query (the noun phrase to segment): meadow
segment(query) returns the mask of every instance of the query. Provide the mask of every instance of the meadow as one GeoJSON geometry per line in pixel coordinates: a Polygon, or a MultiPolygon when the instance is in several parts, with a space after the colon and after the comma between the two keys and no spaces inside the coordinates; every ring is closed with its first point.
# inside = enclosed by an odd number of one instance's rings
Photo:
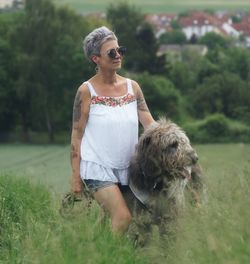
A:
{"type": "MultiPolygon", "coordinates": [[[[237,0],[239,1],[231,0],[185,0],[187,1],[177,0],[174,1],[170,0],[159,0],[155,1],[147,0],[127,0],[127,2],[138,7],[142,12],[147,13],[151,13],[172,12],[177,13],[182,12],[188,10],[198,9],[202,10],[206,9],[215,10],[249,10],[250,6],[250,0],[237,0]]],[[[73,8],[78,12],[82,13],[86,13],[100,11],[105,11],[107,7],[110,3],[117,3],[125,0],[119,0],[115,1],[109,0],[88,0],[84,1],[80,0],[52,0],[57,4],[65,4],[73,8]]]]}
{"type": "Polygon", "coordinates": [[[162,263],[175,264],[212,263],[239,264],[250,263],[250,212],[249,208],[250,200],[250,145],[242,144],[233,144],[199,145],[195,146],[198,153],[204,172],[207,189],[207,194],[199,207],[187,205],[179,220],[173,228],[173,237],[160,238],[158,230],[153,231],[151,243],[145,248],[134,248],[132,243],[125,237],[116,237],[110,233],[108,220],[101,222],[99,208],[94,204],[89,211],[82,205],[75,208],[69,215],[62,217],[58,212],[60,201],[64,193],[69,190],[70,167],[69,162],[69,146],[2,144],[0,150],[0,263],[63,263],[67,264],[76,263],[139,263],[157,264],[162,263]]]}

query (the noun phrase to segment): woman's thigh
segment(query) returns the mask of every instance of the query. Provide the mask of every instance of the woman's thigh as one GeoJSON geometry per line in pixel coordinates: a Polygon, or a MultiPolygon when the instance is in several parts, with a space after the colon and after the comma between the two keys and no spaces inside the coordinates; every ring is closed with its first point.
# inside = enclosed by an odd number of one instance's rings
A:
{"type": "Polygon", "coordinates": [[[116,184],[115,184],[97,190],[94,194],[94,197],[101,207],[113,217],[118,214],[122,214],[126,213],[130,214],[130,213],[125,201],[119,188],[116,184]]]}

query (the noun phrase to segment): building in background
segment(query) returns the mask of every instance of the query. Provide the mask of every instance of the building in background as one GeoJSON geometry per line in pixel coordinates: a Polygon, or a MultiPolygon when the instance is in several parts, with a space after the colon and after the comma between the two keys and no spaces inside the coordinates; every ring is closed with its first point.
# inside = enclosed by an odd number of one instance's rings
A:
{"type": "Polygon", "coordinates": [[[246,47],[250,48],[250,14],[247,15],[242,17],[241,21],[239,23],[235,23],[233,26],[243,37],[246,47]]]}
{"type": "Polygon", "coordinates": [[[213,14],[202,11],[193,11],[187,13],[184,15],[180,15],[164,13],[160,14],[149,14],[145,16],[145,20],[152,25],[156,37],[159,38],[163,34],[174,30],[173,25],[178,24],[180,29],[185,35],[188,41],[192,42],[193,39],[198,39],[208,33],[213,32],[221,35],[225,37],[232,37],[235,41],[236,45],[240,46],[244,46],[250,48],[250,14],[238,13],[234,13],[230,14],[225,12],[218,12],[213,14]],[[238,21],[233,21],[232,17],[237,18],[238,21]]]}
{"type": "Polygon", "coordinates": [[[8,8],[12,7],[13,1],[14,0],[0,0],[0,8],[4,9],[2,8],[8,8]]]}
{"type": "Polygon", "coordinates": [[[24,2],[23,0],[0,0],[0,9],[5,10],[14,9],[18,9],[23,8],[24,2]]]}
{"type": "Polygon", "coordinates": [[[171,25],[173,21],[177,20],[178,16],[177,14],[173,14],[164,13],[160,14],[147,14],[145,17],[145,21],[152,25],[153,28],[155,33],[155,36],[158,38],[163,34],[172,30],[172,25],[171,25]]]}

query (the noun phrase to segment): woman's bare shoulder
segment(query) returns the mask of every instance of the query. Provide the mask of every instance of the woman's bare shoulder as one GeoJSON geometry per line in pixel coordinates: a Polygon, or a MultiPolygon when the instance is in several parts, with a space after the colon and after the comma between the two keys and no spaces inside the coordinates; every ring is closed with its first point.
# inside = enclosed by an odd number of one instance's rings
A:
{"type": "Polygon", "coordinates": [[[86,82],[82,83],[78,88],[77,93],[80,93],[82,97],[88,98],[92,97],[91,96],[88,86],[86,82]]]}
{"type": "Polygon", "coordinates": [[[131,79],[132,89],[133,87],[134,94],[138,96],[141,92],[141,90],[140,86],[136,81],[131,79]]]}

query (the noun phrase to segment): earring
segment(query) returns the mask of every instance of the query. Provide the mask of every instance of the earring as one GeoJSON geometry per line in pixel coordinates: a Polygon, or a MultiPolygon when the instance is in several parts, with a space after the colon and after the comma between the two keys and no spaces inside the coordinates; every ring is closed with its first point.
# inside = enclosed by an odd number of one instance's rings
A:
{"type": "Polygon", "coordinates": [[[96,66],[95,69],[96,73],[97,73],[99,69],[98,70],[98,66],[96,66]]]}

